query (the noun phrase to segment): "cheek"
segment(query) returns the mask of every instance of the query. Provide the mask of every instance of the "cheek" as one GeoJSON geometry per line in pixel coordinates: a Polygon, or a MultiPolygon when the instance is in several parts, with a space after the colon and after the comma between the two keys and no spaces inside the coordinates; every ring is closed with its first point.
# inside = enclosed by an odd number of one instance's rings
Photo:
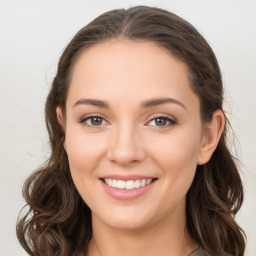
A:
{"type": "Polygon", "coordinates": [[[83,175],[87,175],[92,174],[92,172],[97,166],[102,155],[104,150],[104,146],[102,142],[102,138],[95,133],[87,134],[79,132],[75,130],[70,130],[66,132],[66,137],[65,141],[67,154],[69,159],[70,168],[72,175],[76,174],[83,175]]]}
{"type": "Polygon", "coordinates": [[[94,133],[86,134],[80,131],[74,129],[66,130],[66,137],[65,141],[66,147],[66,151],[68,156],[71,175],[76,188],[83,199],[90,208],[94,206],[94,198],[96,197],[100,198],[100,195],[97,195],[98,192],[94,190],[94,186],[98,181],[97,172],[96,170],[100,162],[103,153],[103,149],[102,138],[94,133]]]}
{"type": "Polygon", "coordinates": [[[184,199],[188,190],[192,183],[195,173],[197,165],[197,159],[199,151],[200,145],[200,135],[198,132],[193,134],[189,131],[186,132],[181,130],[171,134],[165,138],[155,141],[154,147],[152,147],[151,156],[154,157],[154,160],[161,169],[163,177],[164,177],[162,186],[163,190],[162,191],[163,195],[162,196],[166,201],[166,205],[176,205],[180,200],[184,199]]]}
{"type": "Polygon", "coordinates": [[[176,134],[173,133],[168,136],[164,137],[156,140],[156,141],[151,143],[152,153],[153,158],[155,155],[155,160],[162,164],[165,168],[163,169],[171,168],[174,172],[179,171],[179,167],[182,168],[188,166],[196,166],[200,145],[200,135],[196,134],[189,136],[190,133],[180,132],[176,134]]]}

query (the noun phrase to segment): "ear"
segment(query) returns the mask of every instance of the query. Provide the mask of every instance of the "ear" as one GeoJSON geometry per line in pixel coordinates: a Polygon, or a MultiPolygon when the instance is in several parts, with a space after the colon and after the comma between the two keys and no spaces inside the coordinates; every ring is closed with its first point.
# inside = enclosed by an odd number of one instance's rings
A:
{"type": "Polygon", "coordinates": [[[204,125],[202,138],[200,148],[200,152],[199,152],[197,164],[202,165],[208,162],[210,159],[218,144],[220,138],[225,126],[225,117],[222,111],[220,110],[216,110],[213,114],[212,120],[204,125]]]}
{"type": "Polygon", "coordinates": [[[63,117],[62,110],[60,106],[57,106],[56,111],[57,118],[58,122],[63,129],[63,125],[64,121],[63,123],[63,117]]]}
{"type": "MultiPolygon", "coordinates": [[[[60,106],[57,106],[56,110],[57,120],[59,124],[62,128],[65,133],[64,125],[64,121],[63,114],[62,110],[60,106]]],[[[63,145],[65,150],[66,150],[65,139],[63,145]]]]}

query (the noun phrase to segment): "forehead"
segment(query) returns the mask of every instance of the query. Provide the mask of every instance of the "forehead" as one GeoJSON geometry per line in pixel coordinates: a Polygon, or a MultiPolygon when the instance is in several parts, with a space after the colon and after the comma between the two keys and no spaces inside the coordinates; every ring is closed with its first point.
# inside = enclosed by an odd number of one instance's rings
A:
{"type": "Polygon", "coordinates": [[[104,65],[104,70],[108,64],[116,64],[120,69],[125,68],[129,71],[128,69],[130,64],[133,64],[133,69],[137,69],[139,72],[143,72],[143,67],[147,68],[151,68],[155,69],[157,65],[160,68],[177,68],[179,67],[184,69],[184,71],[188,73],[188,69],[186,65],[175,57],[173,55],[169,50],[162,46],[157,45],[155,42],[139,40],[135,41],[126,39],[114,39],[102,42],[95,45],[89,47],[82,51],[76,61],[72,70],[72,77],[79,73],[86,65],[86,68],[92,68],[96,70],[100,70],[104,65]],[[145,65],[141,66],[142,62],[145,65]]]}
{"type": "Polygon", "coordinates": [[[142,41],[120,40],[116,40],[97,44],[83,51],[79,57],[73,68],[69,93],[68,98],[68,102],[73,101],[85,96],[95,98],[122,100],[129,98],[130,102],[135,99],[140,100],[147,98],[168,96],[166,94],[171,94],[170,96],[178,98],[185,96],[194,95],[190,87],[190,83],[188,77],[188,69],[186,65],[175,57],[165,48],[159,46],[152,42],[142,41]]]}

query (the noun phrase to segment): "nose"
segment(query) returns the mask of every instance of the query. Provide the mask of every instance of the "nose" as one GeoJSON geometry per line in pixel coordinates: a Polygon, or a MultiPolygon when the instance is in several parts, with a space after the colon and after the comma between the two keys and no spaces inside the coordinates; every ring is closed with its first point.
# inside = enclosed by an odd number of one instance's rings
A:
{"type": "Polygon", "coordinates": [[[123,125],[122,127],[116,128],[113,132],[112,136],[108,139],[110,139],[110,143],[108,149],[107,156],[110,161],[113,162],[117,163],[121,165],[127,165],[130,163],[136,162],[140,162],[144,160],[146,156],[145,150],[143,149],[143,145],[141,139],[141,138],[135,128],[132,127],[127,125],[123,125]]]}

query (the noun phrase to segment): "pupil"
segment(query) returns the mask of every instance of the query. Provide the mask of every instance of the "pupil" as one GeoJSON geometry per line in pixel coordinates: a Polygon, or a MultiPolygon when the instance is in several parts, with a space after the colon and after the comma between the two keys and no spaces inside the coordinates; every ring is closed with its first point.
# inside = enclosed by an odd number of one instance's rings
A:
{"type": "Polygon", "coordinates": [[[166,119],[162,118],[157,118],[156,120],[156,124],[160,125],[161,126],[166,124],[166,119]]]}
{"type": "Polygon", "coordinates": [[[92,122],[93,125],[100,125],[102,122],[101,118],[99,117],[93,117],[92,122]]]}

